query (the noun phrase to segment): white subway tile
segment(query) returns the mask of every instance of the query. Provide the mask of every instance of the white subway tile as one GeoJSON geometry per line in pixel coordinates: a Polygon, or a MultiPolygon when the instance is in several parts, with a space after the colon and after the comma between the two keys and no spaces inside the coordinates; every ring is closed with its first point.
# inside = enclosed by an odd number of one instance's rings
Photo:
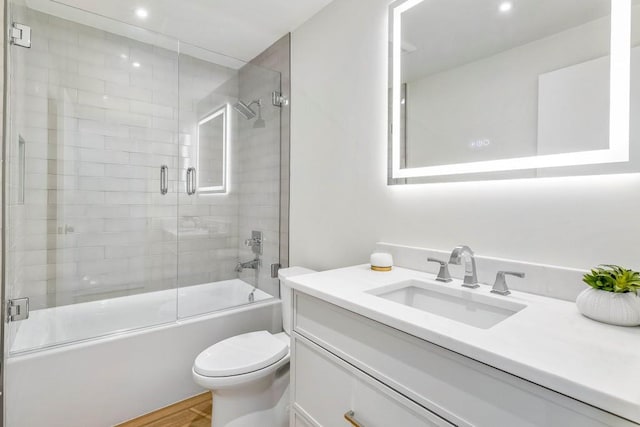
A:
{"type": "Polygon", "coordinates": [[[106,219],[111,218],[126,218],[130,216],[130,210],[128,206],[112,206],[97,205],[93,206],[86,206],[86,216],[89,218],[102,218],[106,219]]]}
{"type": "Polygon", "coordinates": [[[142,114],[138,114],[126,111],[107,110],[105,118],[108,123],[114,123],[119,125],[128,126],[147,127],[151,127],[152,123],[152,118],[147,115],[142,114]]]}
{"type": "Polygon", "coordinates": [[[105,93],[110,96],[113,96],[133,100],[149,102],[153,102],[153,93],[150,89],[130,84],[125,85],[108,82],[105,86],[105,93]]]}
{"type": "Polygon", "coordinates": [[[48,190],[48,199],[49,203],[62,204],[81,204],[85,205],[96,204],[104,204],[105,194],[106,193],[98,191],[80,191],[48,190]]]}
{"type": "Polygon", "coordinates": [[[130,134],[128,128],[121,126],[113,124],[108,124],[108,123],[90,120],[79,119],[78,123],[80,131],[90,133],[108,136],[126,137],[130,134]]]}
{"type": "Polygon", "coordinates": [[[177,137],[176,133],[170,131],[155,129],[131,128],[130,133],[131,138],[138,140],[142,140],[149,141],[172,144],[176,144],[177,137]]]}
{"type": "Polygon", "coordinates": [[[129,75],[126,71],[122,71],[113,67],[104,67],[83,63],[78,64],[78,73],[83,76],[120,84],[129,84],[129,75]]]}
{"type": "Polygon", "coordinates": [[[159,117],[169,118],[173,118],[173,108],[168,106],[132,100],[130,105],[132,112],[154,116],[159,117]]]}
{"type": "Polygon", "coordinates": [[[142,179],[147,178],[147,172],[146,168],[134,166],[117,165],[113,164],[106,164],[105,167],[105,176],[115,177],[130,178],[135,178],[142,179]]]}
{"type": "Polygon", "coordinates": [[[66,70],[58,70],[50,71],[49,82],[56,85],[64,87],[71,88],[102,95],[105,94],[105,80],[75,73],[71,73],[66,70]]]}
{"type": "Polygon", "coordinates": [[[116,231],[144,231],[147,227],[147,220],[143,218],[134,218],[130,219],[109,219],[105,220],[105,231],[109,232],[116,231]]]}
{"type": "Polygon", "coordinates": [[[178,125],[178,121],[172,118],[171,119],[156,117],[152,118],[152,127],[155,129],[164,130],[174,132],[176,132],[178,125]]]}
{"type": "Polygon", "coordinates": [[[118,164],[127,164],[129,161],[129,153],[118,151],[113,151],[94,149],[80,148],[78,149],[79,157],[80,161],[93,162],[93,163],[118,164]]]}
{"type": "Polygon", "coordinates": [[[128,111],[130,101],[125,98],[116,97],[99,93],[91,92],[84,90],[78,90],[78,104],[92,106],[102,108],[109,110],[128,111]]]}
{"type": "Polygon", "coordinates": [[[78,169],[78,176],[105,176],[105,165],[103,164],[91,162],[80,162],[78,169]]]}
{"type": "Polygon", "coordinates": [[[86,261],[78,264],[78,273],[80,276],[87,275],[91,276],[92,275],[103,274],[115,271],[127,270],[128,266],[128,260],[125,259],[123,260],[105,259],[98,261],[86,261]]]}
{"type": "Polygon", "coordinates": [[[48,78],[49,72],[48,68],[33,66],[25,68],[23,78],[30,81],[34,82],[43,83],[48,83],[48,78]]]}

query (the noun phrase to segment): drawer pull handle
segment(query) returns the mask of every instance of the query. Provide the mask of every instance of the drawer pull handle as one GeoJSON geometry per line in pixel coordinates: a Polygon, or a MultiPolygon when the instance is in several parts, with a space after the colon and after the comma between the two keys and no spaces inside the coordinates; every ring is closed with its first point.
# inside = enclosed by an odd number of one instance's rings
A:
{"type": "Polygon", "coordinates": [[[364,425],[362,424],[355,418],[355,414],[353,410],[350,410],[344,414],[344,418],[354,427],[364,427],[364,425]]]}

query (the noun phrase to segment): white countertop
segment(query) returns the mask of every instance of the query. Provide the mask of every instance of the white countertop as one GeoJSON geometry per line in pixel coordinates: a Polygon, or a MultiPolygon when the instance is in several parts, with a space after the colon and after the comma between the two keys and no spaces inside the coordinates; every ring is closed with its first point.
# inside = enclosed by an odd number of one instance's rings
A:
{"type": "MultiPolygon", "coordinates": [[[[590,320],[579,313],[574,303],[515,291],[505,297],[490,294],[490,285],[469,291],[526,304],[526,308],[488,329],[481,329],[387,300],[365,292],[372,289],[409,279],[434,281],[433,274],[396,267],[390,272],[373,272],[368,264],[294,277],[290,278],[293,288],[471,358],[640,424],[640,327],[617,327],[590,320]]],[[[455,280],[442,286],[460,287],[461,281],[455,280]]]]}

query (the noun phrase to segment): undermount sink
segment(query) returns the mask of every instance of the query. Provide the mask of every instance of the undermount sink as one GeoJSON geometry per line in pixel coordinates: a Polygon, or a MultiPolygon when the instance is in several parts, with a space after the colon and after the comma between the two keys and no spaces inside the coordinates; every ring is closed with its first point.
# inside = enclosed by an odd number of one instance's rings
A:
{"type": "Polygon", "coordinates": [[[407,306],[472,326],[483,329],[487,329],[510,317],[526,307],[526,305],[511,301],[504,297],[496,297],[480,294],[478,290],[468,290],[456,288],[452,285],[438,284],[417,280],[408,280],[367,291],[367,293],[407,306]]]}

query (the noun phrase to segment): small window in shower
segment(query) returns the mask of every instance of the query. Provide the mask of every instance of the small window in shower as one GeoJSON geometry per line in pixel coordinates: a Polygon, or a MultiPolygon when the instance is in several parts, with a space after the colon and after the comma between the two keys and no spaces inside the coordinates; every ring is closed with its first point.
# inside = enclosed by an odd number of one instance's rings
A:
{"type": "Polygon", "coordinates": [[[198,124],[197,143],[197,158],[198,170],[197,191],[200,193],[225,193],[227,186],[227,161],[228,139],[228,127],[227,123],[228,117],[227,111],[228,105],[217,110],[201,119],[198,124]]]}

